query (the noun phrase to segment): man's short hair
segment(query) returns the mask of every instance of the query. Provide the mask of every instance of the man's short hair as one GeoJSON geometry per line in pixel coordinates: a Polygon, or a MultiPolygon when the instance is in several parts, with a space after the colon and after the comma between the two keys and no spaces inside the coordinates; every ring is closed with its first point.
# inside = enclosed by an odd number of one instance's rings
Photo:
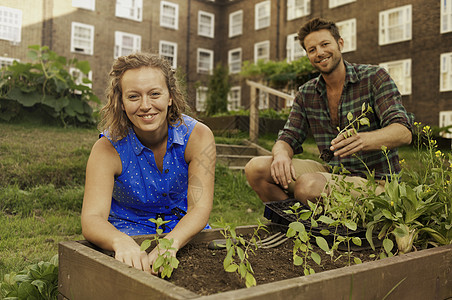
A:
{"type": "Polygon", "coordinates": [[[298,40],[299,40],[302,47],[306,50],[305,46],[304,41],[307,35],[313,32],[325,29],[329,30],[332,35],[335,39],[337,42],[341,37],[339,31],[335,23],[331,21],[317,17],[312,19],[306,23],[299,29],[298,36],[298,40]]]}

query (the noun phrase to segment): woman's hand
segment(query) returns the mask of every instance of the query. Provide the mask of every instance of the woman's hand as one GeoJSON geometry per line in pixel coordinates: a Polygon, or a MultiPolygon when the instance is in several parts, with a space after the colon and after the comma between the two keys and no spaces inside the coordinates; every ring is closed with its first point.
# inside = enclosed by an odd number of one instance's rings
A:
{"type": "Polygon", "coordinates": [[[151,273],[151,263],[147,254],[146,251],[141,251],[139,245],[132,241],[117,243],[117,247],[115,251],[115,259],[116,259],[124,263],[137,269],[142,270],[146,272],[151,273]]]}

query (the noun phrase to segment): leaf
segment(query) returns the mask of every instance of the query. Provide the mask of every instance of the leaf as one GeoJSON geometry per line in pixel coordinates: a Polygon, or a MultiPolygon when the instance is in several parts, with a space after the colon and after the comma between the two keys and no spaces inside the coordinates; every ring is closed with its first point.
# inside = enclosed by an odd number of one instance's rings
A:
{"type": "Polygon", "coordinates": [[[354,231],[356,231],[357,227],[357,225],[354,221],[350,220],[346,220],[345,222],[345,226],[351,230],[354,231]]]}
{"type": "Polygon", "coordinates": [[[360,246],[362,245],[362,240],[358,237],[352,237],[352,241],[355,245],[360,246]]]}
{"type": "Polygon", "coordinates": [[[331,224],[335,222],[333,219],[324,215],[323,215],[319,217],[318,220],[319,221],[326,224],[331,224]]]}
{"type": "Polygon", "coordinates": [[[321,261],[321,259],[320,255],[314,252],[311,252],[311,257],[317,265],[320,265],[321,261]]]}
{"type": "Polygon", "coordinates": [[[355,264],[362,264],[362,260],[360,258],[356,257],[354,257],[354,260],[355,264]]]}
{"type": "Polygon", "coordinates": [[[362,106],[362,111],[360,112],[364,113],[366,109],[366,103],[363,103],[362,106]]]}
{"type": "Polygon", "coordinates": [[[294,255],[293,258],[293,263],[295,266],[299,266],[303,264],[304,261],[303,261],[302,257],[298,256],[299,255],[294,255]]]}
{"type": "Polygon", "coordinates": [[[159,255],[155,261],[153,265],[153,270],[157,272],[159,268],[163,265],[164,261],[164,257],[161,255],[159,255]]]}
{"type": "Polygon", "coordinates": [[[347,117],[348,121],[352,121],[353,119],[353,114],[350,112],[348,112],[347,117]]]}
{"type": "Polygon", "coordinates": [[[385,250],[386,253],[391,253],[391,249],[392,250],[394,245],[393,241],[388,238],[385,238],[383,241],[383,246],[385,250]]]}
{"type": "Polygon", "coordinates": [[[293,222],[289,224],[289,228],[290,228],[296,231],[297,232],[302,232],[306,231],[305,228],[305,227],[302,223],[298,222],[293,222]]]}
{"type": "Polygon", "coordinates": [[[238,265],[234,264],[231,264],[229,265],[225,268],[226,273],[227,272],[231,272],[229,273],[236,272],[237,268],[238,270],[238,265]]]}
{"type": "Polygon", "coordinates": [[[321,234],[325,236],[331,235],[329,234],[332,232],[328,231],[330,230],[324,229],[320,231],[321,234]]]}
{"type": "Polygon", "coordinates": [[[245,279],[246,281],[246,285],[247,287],[256,286],[256,281],[254,277],[251,273],[248,272],[246,275],[245,279]]]}
{"type": "Polygon", "coordinates": [[[327,242],[323,237],[317,237],[319,236],[315,237],[316,243],[323,251],[328,252],[330,250],[327,242]]]}
{"type": "Polygon", "coordinates": [[[15,100],[22,105],[26,107],[31,107],[38,103],[40,103],[41,99],[39,94],[35,93],[24,93],[18,88],[13,88],[7,95],[9,99],[15,100]]]}
{"type": "Polygon", "coordinates": [[[146,251],[151,245],[151,240],[145,240],[141,243],[140,250],[141,251],[146,251]]]}
{"type": "Polygon", "coordinates": [[[363,117],[365,118],[360,119],[359,123],[364,126],[365,125],[370,126],[370,123],[368,118],[367,117],[363,117]]]}
{"type": "Polygon", "coordinates": [[[239,247],[237,247],[237,254],[240,260],[243,261],[245,257],[245,253],[243,249],[239,247]]]}

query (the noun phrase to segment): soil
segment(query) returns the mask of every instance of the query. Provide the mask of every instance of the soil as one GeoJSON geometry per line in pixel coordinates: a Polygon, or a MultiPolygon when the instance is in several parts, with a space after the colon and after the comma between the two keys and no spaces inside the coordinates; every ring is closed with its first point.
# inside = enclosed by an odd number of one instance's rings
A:
{"type": "MultiPolygon", "coordinates": [[[[187,289],[200,295],[209,295],[237,289],[245,288],[245,284],[237,273],[228,273],[224,271],[223,262],[226,254],[226,250],[212,250],[208,249],[208,242],[202,243],[188,244],[178,252],[177,256],[180,262],[178,269],[174,270],[173,274],[170,280],[173,284],[187,289]]],[[[303,276],[303,266],[294,266],[292,258],[293,254],[293,240],[288,240],[281,245],[275,248],[263,249],[257,249],[254,256],[251,252],[249,259],[254,272],[254,276],[257,282],[257,285],[303,276]]],[[[338,252],[333,260],[320,249],[314,246],[314,251],[321,256],[321,266],[317,265],[314,261],[309,260],[310,266],[314,269],[316,273],[328,270],[340,268],[348,265],[348,257],[345,252],[338,252]],[[337,256],[341,256],[340,258],[336,260],[337,256]]],[[[364,262],[371,261],[370,254],[375,253],[371,250],[362,250],[364,251],[353,252],[353,256],[358,257],[364,262]]]]}

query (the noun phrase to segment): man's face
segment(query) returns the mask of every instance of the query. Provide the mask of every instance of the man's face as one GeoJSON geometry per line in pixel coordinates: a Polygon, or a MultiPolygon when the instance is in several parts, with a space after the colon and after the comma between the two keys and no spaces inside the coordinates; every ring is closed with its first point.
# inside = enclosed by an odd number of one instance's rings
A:
{"type": "Polygon", "coordinates": [[[336,41],[328,29],[324,29],[316,31],[309,34],[305,37],[304,42],[306,49],[307,55],[313,67],[317,69],[321,74],[326,75],[331,74],[338,66],[342,60],[342,56],[341,52],[343,45],[343,40],[341,37],[336,43],[336,41]]]}

